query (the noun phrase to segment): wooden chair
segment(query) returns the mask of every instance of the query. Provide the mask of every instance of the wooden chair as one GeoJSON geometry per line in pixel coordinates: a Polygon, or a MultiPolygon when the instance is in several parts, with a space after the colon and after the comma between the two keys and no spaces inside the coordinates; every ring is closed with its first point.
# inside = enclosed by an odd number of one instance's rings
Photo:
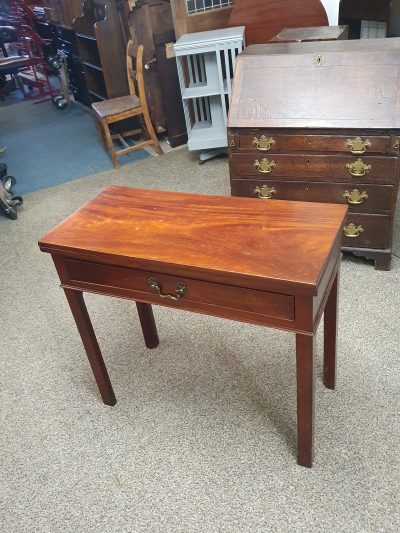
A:
{"type": "Polygon", "coordinates": [[[118,156],[143,148],[146,146],[153,145],[156,152],[161,155],[163,152],[160,145],[151,122],[146,99],[143,74],[143,45],[139,45],[137,49],[136,64],[136,69],[133,68],[133,57],[131,53],[133,41],[129,41],[127,47],[127,74],[130,94],[128,95],[98,102],[92,104],[96,125],[103,148],[108,150],[115,168],[119,168],[118,156]],[[142,115],[145,127],[149,138],[131,146],[127,144],[123,137],[140,133],[142,129],[132,130],[118,134],[111,134],[109,126],[113,123],[132,117],[138,116],[142,115]],[[125,147],[119,150],[115,149],[113,142],[115,138],[119,139],[125,147]],[[135,80],[137,84],[137,93],[136,95],[135,80]]]}

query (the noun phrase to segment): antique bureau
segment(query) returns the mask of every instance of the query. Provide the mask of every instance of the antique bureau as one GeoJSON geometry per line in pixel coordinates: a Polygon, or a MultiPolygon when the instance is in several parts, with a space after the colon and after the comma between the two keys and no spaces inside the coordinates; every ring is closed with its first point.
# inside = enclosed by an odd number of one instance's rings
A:
{"type": "Polygon", "coordinates": [[[344,203],[349,205],[349,211],[342,238],[342,249],[374,260],[376,269],[386,270],[390,269],[392,233],[399,179],[400,109],[399,83],[400,65],[400,39],[375,39],[368,43],[350,41],[256,45],[248,47],[238,59],[235,75],[228,125],[231,189],[232,195],[259,198],[344,203]]]}

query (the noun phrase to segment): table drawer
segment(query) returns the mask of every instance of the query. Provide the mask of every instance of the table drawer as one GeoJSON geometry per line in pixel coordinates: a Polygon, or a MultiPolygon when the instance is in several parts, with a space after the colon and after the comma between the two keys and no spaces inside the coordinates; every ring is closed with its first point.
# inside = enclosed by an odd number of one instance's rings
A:
{"type": "Polygon", "coordinates": [[[273,199],[299,201],[304,201],[348,204],[351,211],[390,211],[392,207],[393,197],[395,189],[393,185],[378,185],[358,183],[347,184],[339,183],[303,182],[299,181],[274,180],[234,179],[231,183],[232,196],[251,197],[263,199],[273,199]]]}
{"type": "Polygon", "coordinates": [[[358,158],[353,156],[333,155],[326,156],[320,155],[273,154],[263,157],[247,153],[232,153],[230,162],[231,176],[244,178],[257,176],[259,178],[274,179],[278,177],[284,177],[290,179],[335,181],[353,183],[357,181],[365,183],[381,183],[394,184],[396,180],[397,157],[388,157],[366,156],[358,158]]]}
{"type": "Polygon", "coordinates": [[[256,153],[275,153],[299,151],[300,152],[321,152],[325,153],[334,152],[339,152],[356,153],[356,155],[370,154],[374,153],[383,154],[388,153],[391,149],[390,136],[327,135],[289,135],[275,134],[268,131],[260,130],[253,134],[241,133],[233,134],[235,146],[231,147],[233,151],[237,148],[242,149],[256,153]],[[360,139],[361,143],[357,140],[360,139]]]}
{"type": "MultiPolygon", "coordinates": [[[[208,310],[213,307],[235,310],[253,315],[262,315],[290,321],[294,321],[294,297],[288,295],[250,289],[181,277],[177,277],[158,273],[74,260],[65,259],[64,264],[70,283],[83,289],[103,292],[109,294],[114,292],[106,289],[120,289],[124,295],[128,295],[135,299],[160,304],[175,304],[188,310],[208,310]]],[[[120,293],[115,291],[116,296],[120,293]]]]}
{"type": "Polygon", "coordinates": [[[351,247],[356,248],[360,247],[382,249],[387,249],[389,242],[389,224],[390,220],[389,216],[383,215],[364,214],[356,213],[348,213],[347,220],[343,232],[342,247],[351,247]]]}

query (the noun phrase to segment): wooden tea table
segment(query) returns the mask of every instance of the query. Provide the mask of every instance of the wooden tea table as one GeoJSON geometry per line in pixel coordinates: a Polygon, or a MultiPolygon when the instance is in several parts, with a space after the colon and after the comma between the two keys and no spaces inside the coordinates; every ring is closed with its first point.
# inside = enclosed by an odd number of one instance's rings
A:
{"type": "Polygon", "coordinates": [[[147,348],[155,348],[159,343],[151,303],[291,331],[296,334],[297,386],[297,455],[299,465],[312,467],[315,382],[314,336],[324,310],[324,384],[332,390],[335,385],[338,275],[341,256],[341,234],[347,208],[343,205],[271,200],[263,201],[246,198],[198,195],[109,186],[39,241],[40,250],[51,253],[76,323],[104,403],[115,406],[116,399],[83,298],[84,291],[135,300],[147,348]]]}

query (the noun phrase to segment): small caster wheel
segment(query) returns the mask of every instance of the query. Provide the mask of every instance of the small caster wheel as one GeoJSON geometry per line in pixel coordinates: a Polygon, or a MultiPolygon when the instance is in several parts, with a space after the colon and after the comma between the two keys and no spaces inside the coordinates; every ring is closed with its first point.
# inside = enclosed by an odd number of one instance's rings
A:
{"type": "Polygon", "coordinates": [[[53,103],[57,109],[62,110],[66,108],[68,104],[68,100],[61,94],[57,95],[52,98],[53,103]]]}
{"type": "Polygon", "coordinates": [[[17,220],[18,216],[16,210],[14,209],[11,206],[6,209],[5,210],[8,217],[12,220],[17,220]]]}
{"type": "Polygon", "coordinates": [[[14,187],[16,183],[16,179],[12,176],[6,176],[2,178],[2,182],[4,189],[8,192],[10,192],[12,188],[13,187],[14,187]]]}
{"type": "Polygon", "coordinates": [[[8,202],[8,204],[12,207],[17,207],[22,205],[23,203],[23,198],[19,196],[13,196],[8,202]]]}
{"type": "Polygon", "coordinates": [[[199,165],[203,165],[205,162],[205,160],[199,160],[199,165]]]}

